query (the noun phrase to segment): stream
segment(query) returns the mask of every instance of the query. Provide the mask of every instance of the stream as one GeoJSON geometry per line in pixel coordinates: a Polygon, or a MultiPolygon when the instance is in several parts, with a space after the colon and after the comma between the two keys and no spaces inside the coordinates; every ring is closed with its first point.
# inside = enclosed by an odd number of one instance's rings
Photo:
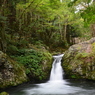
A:
{"type": "Polygon", "coordinates": [[[7,92],[11,95],[95,95],[95,82],[90,81],[86,81],[72,80],[68,80],[64,79],[63,74],[64,76],[64,72],[61,66],[61,60],[64,55],[65,54],[60,54],[62,55],[54,56],[53,55],[54,61],[54,63],[53,61],[51,72],[49,81],[45,82],[47,83],[34,84],[28,83],[30,84],[24,84],[16,87],[12,87],[12,88],[7,90],[7,92]]]}

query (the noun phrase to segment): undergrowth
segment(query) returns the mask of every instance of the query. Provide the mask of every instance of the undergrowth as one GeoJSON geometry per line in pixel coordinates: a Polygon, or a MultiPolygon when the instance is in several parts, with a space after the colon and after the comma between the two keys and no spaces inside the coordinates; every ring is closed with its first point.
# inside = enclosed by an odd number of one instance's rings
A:
{"type": "Polygon", "coordinates": [[[41,62],[43,58],[43,56],[41,52],[37,52],[36,50],[30,49],[32,50],[23,49],[19,49],[17,53],[16,54],[11,56],[13,58],[19,63],[23,64],[26,69],[26,74],[31,76],[31,74],[33,78],[37,77],[38,79],[42,80],[43,76],[44,76],[42,70],[42,66],[41,62]]]}

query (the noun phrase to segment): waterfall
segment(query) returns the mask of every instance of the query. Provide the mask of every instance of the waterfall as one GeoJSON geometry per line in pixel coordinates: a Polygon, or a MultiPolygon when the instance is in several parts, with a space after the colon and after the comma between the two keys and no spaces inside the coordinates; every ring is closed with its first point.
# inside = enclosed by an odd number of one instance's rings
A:
{"type": "Polygon", "coordinates": [[[58,56],[53,56],[54,60],[54,62],[53,62],[50,76],[50,80],[48,81],[63,81],[63,70],[61,64],[61,60],[64,54],[62,54],[58,56]]]}
{"type": "MultiPolygon", "coordinates": [[[[45,82],[47,83],[34,84],[37,86],[33,88],[28,89],[30,88],[28,88],[25,92],[27,93],[24,95],[79,95],[78,93],[77,93],[78,91],[81,92],[82,90],[82,89],[77,87],[71,86],[69,86],[67,81],[66,80],[65,81],[63,77],[64,73],[61,66],[61,60],[64,54],[60,54],[62,55],[54,56],[53,55],[54,60],[52,66],[50,77],[49,81],[45,82]],[[76,93],[76,94],[72,94],[75,93],[76,93]]],[[[80,94],[81,95],[85,95],[84,94],[80,94]]]]}

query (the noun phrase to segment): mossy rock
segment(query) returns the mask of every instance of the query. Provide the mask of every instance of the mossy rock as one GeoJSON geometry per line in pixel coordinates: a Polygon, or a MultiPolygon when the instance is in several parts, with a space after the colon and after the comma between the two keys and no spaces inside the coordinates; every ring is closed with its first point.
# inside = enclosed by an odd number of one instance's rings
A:
{"type": "Polygon", "coordinates": [[[14,61],[4,53],[0,51],[0,88],[4,88],[10,86],[15,86],[22,83],[27,81],[28,79],[25,73],[24,68],[24,67],[15,61],[14,61]]]}
{"type": "Polygon", "coordinates": [[[81,79],[79,78],[86,79],[95,80],[95,38],[90,39],[92,40],[87,41],[77,44],[76,44],[72,46],[66,51],[64,56],[63,59],[63,63],[62,65],[66,74],[69,78],[77,78],[81,79]]]}
{"type": "Polygon", "coordinates": [[[49,52],[45,52],[43,53],[42,64],[42,70],[44,75],[43,79],[47,79],[49,76],[52,65],[52,56],[49,52]]]}
{"type": "Polygon", "coordinates": [[[1,94],[0,92],[0,95],[10,95],[6,92],[2,92],[1,94]]]}

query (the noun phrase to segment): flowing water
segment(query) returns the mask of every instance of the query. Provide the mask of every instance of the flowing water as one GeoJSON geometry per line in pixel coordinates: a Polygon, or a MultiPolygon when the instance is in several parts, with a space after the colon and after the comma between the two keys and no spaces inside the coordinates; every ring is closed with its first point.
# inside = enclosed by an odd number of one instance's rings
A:
{"type": "Polygon", "coordinates": [[[90,81],[89,82],[83,81],[73,81],[67,80],[69,81],[64,80],[63,76],[64,74],[64,72],[61,66],[61,60],[64,54],[60,54],[62,55],[54,56],[53,55],[54,61],[54,63],[53,61],[51,72],[49,81],[45,82],[47,83],[33,84],[28,84],[22,85],[18,87],[12,88],[13,89],[6,91],[10,93],[10,95],[95,95],[95,83],[90,81]]]}

